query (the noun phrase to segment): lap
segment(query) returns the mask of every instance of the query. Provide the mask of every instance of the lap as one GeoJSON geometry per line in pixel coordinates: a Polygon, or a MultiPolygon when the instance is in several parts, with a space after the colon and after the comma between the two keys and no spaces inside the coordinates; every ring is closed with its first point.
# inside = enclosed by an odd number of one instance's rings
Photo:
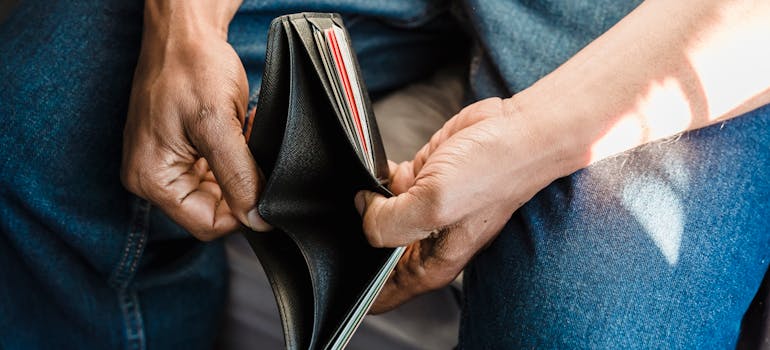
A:
{"type": "Polygon", "coordinates": [[[720,124],[631,150],[554,182],[517,211],[491,247],[481,253],[465,271],[466,299],[460,340],[464,348],[579,347],[644,347],[687,348],[708,345],[716,347],[735,346],[743,315],[757,291],[768,265],[770,199],[770,105],[748,114],[720,124]]]}
{"type": "Polygon", "coordinates": [[[157,347],[167,347],[173,342],[204,347],[213,343],[218,315],[224,299],[224,255],[220,245],[195,242],[181,228],[170,223],[160,212],[125,191],[119,181],[122,135],[134,67],[138,55],[142,26],[142,1],[92,1],[64,2],[22,1],[0,28],[0,131],[0,153],[4,157],[0,167],[0,226],[0,347],[42,348],[74,346],[98,348],[143,347],[149,340],[157,347]],[[184,337],[168,337],[166,325],[178,323],[186,332],[184,337]]]}
{"type": "MultiPolygon", "coordinates": [[[[142,347],[149,343],[161,348],[173,346],[207,347],[213,342],[225,297],[226,267],[221,243],[199,243],[153,207],[124,191],[119,181],[123,128],[134,69],[140,49],[143,1],[20,1],[0,27],[0,158],[0,281],[0,295],[0,347],[51,347],[76,345],[100,347],[142,347]]],[[[447,25],[437,19],[444,1],[398,1],[382,7],[382,3],[354,2],[342,7],[338,1],[307,2],[263,2],[246,0],[230,27],[230,40],[242,58],[250,77],[252,96],[256,96],[269,20],[282,13],[309,10],[344,12],[347,24],[355,29],[354,45],[359,54],[366,78],[375,92],[385,91],[421,75],[429,64],[442,52],[439,37],[447,25]],[[401,65],[404,60],[414,63],[413,69],[391,70],[383,75],[382,65],[401,65]],[[390,50],[399,45],[412,45],[410,50],[390,50]]]]}

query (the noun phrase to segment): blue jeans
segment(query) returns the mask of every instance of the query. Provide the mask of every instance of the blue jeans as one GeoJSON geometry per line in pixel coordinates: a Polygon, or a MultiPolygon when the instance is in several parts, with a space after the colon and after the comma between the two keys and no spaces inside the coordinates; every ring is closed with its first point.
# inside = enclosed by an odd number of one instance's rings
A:
{"type": "MultiPolygon", "coordinates": [[[[22,0],[0,27],[0,230],[0,349],[93,348],[97,349],[212,348],[218,333],[227,287],[227,269],[221,242],[206,243],[198,242],[154,207],[123,190],[119,180],[122,136],[131,81],[138,54],[142,25],[142,1],[108,0],[58,1],[22,0]]],[[[246,1],[232,23],[229,37],[247,69],[254,102],[259,84],[269,21],[279,14],[311,10],[343,12],[360,55],[366,80],[374,93],[392,89],[424,76],[449,53],[451,38],[443,35],[455,30],[440,18],[447,17],[444,3],[405,0],[384,2],[320,1],[310,6],[297,1],[246,1]],[[409,67],[399,66],[398,74],[378,68],[398,65],[410,61],[409,67]]]]}
{"type": "MultiPolygon", "coordinates": [[[[195,240],[156,209],[122,189],[118,179],[123,126],[131,79],[139,48],[143,4],[117,0],[49,1],[22,1],[0,28],[0,335],[0,348],[210,348],[215,341],[227,283],[221,242],[202,243],[195,240]]],[[[465,303],[460,342],[461,348],[582,347],[725,347],[735,343],[740,322],[767,269],[770,238],[770,108],[766,107],[728,122],[629,151],[554,182],[516,213],[493,244],[468,265],[465,278],[465,303]]],[[[344,12],[368,87],[376,95],[418,79],[448,57],[470,51],[469,100],[513,94],[549,72],[635,7],[636,1],[578,1],[468,0],[456,5],[437,0],[348,1],[246,1],[231,25],[229,38],[247,68],[253,101],[257,96],[268,20],[282,13],[305,11],[344,12]],[[472,32],[473,44],[467,47],[460,30],[472,32]],[[449,12],[463,14],[458,21],[449,12]]]]}

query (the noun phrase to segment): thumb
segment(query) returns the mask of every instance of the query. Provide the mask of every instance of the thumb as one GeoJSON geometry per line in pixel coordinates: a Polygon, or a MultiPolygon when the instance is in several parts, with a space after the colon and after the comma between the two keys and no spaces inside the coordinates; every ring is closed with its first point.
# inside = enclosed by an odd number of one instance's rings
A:
{"type": "Polygon", "coordinates": [[[249,150],[239,121],[234,115],[227,118],[226,114],[213,117],[204,122],[191,133],[191,138],[197,150],[207,161],[222,191],[224,197],[234,216],[245,225],[256,231],[267,231],[272,228],[259,216],[256,208],[261,182],[260,172],[249,150]]]}
{"type": "Polygon", "coordinates": [[[390,190],[397,195],[407,191],[415,184],[415,176],[412,161],[406,161],[399,164],[389,161],[390,173],[389,179],[390,181],[390,190]]]}
{"type": "Polygon", "coordinates": [[[355,198],[355,205],[363,220],[363,228],[367,239],[373,247],[391,247],[404,246],[412,242],[423,239],[429,236],[431,232],[443,226],[440,222],[436,206],[432,205],[433,201],[428,201],[423,198],[418,198],[411,190],[393,197],[387,198],[380,194],[369,191],[359,191],[355,198]]]}

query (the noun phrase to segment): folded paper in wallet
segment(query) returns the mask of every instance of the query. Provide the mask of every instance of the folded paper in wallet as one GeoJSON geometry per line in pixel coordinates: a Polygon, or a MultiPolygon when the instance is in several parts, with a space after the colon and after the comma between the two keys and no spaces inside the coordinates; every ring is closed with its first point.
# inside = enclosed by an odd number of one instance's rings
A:
{"type": "Polygon", "coordinates": [[[367,189],[391,196],[387,188],[388,164],[359,67],[346,30],[338,14],[303,13],[277,17],[270,26],[262,84],[249,140],[249,147],[266,180],[258,205],[259,214],[276,229],[268,233],[244,232],[270,280],[279,309],[287,349],[339,349],[346,345],[403,252],[403,248],[387,249],[371,247],[364,237],[361,219],[355,209],[353,199],[357,191],[367,189]]]}

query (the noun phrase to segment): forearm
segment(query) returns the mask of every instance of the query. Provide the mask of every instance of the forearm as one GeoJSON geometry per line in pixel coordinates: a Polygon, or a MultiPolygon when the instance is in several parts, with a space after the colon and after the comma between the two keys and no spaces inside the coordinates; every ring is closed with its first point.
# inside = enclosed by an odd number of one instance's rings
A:
{"type": "Polygon", "coordinates": [[[555,176],[563,176],[604,158],[651,141],[734,117],[770,102],[770,1],[719,1],[697,0],[680,1],[648,0],[619,23],[552,73],[511,99],[511,109],[538,119],[532,132],[543,145],[554,145],[555,176]]]}
{"type": "Polygon", "coordinates": [[[147,0],[145,4],[144,17],[144,31],[143,40],[166,40],[170,38],[184,40],[193,39],[197,36],[215,34],[226,40],[228,26],[243,0],[224,0],[220,1],[214,0],[195,1],[183,0],[147,0]]]}

